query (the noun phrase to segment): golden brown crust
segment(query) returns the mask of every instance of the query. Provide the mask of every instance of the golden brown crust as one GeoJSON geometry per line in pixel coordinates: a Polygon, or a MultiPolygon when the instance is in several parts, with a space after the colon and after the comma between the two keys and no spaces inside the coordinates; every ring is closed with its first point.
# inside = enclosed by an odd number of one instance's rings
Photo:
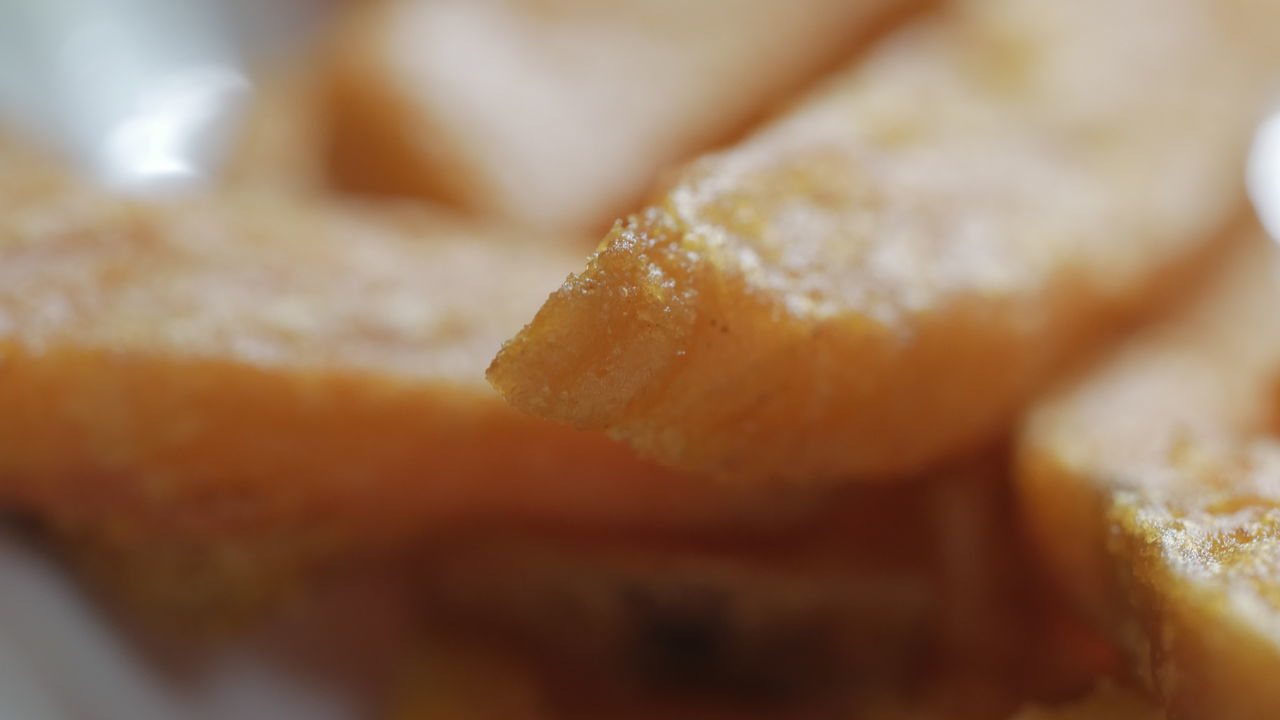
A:
{"type": "Polygon", "coordinates": [[[1271,390],[1280,355],[1274,308],[1280,303],[1280,273],[1275,250],[1254,229],[1202,298],[1168,322],[1139,336],[1094,372],[1040,405],[1027,421],[1021,446],[1020,488],[1033,536],[1062,586],[1126,652],[1134,670],[1166,701],[1172,718],[1257,718],[1280,712],[1273,679],[1280,666],[1280,568],[1276,564],[1280,521],[1274,484],[1276,446],[1269,434],[1271,390]]]}
{"type": "Polygon", "coordinates": [[[304,560],[383,547],[451,527],[480,521],[575,522],[652,527],[714,526],[766,514],[740,489],[689,480],[641,461],[602,434],[577,432],[520,414],[506,405],[481,378],[484,362],[579,256],[574,251],[414,210],[333,205],[274,196],[236,195],[191,198],[150,205],[114,199],[45,170],[0,179],[0,407],[0,498],[77,537],[98,534],[107,548],[136,549],[169,542],[176,567],[201,546],[236,569],[250,556],[304,560]]]}
{"type": "Polygon", "coordinates": [[[645,455],[676,467],[748,480],[902,475],[990,439],[1058,366],[1150,301],[1153,287],[1183,276],[1232,213],[1240,191],[1239,164],[1257,108],[1272,77],[1258,60],[1275,45],[1245,33],[1252,23],[1275,20],[1274,8],[1231,2],[1129,0],[1097,6],[1064,0],[1021,3],[963,3],[953,14],[900,34],[799,107],[743,144],[687,167],[661,204],[614,228],[584,272],[570,279],[495,359],[488,378],[516,407],[582,428],[606,428],[645,455]],[[1116,23],[1114,14],[1143,16],[1141,24],[1116,23]]]}

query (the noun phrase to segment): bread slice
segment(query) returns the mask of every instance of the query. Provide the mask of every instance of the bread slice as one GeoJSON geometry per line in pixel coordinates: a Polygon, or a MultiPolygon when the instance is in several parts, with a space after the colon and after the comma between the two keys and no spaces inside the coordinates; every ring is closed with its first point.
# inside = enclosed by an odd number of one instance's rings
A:
{"type": "Polygon", "coordinates": [[[783,96],[851,54],[889,15],[920,4],[920,0],[798,0],[782,3],[767,0],[505,0],[386,0],[361,6],[338,23],[326,72],[329,165],[337,185],[350,190],[408,195],[448,202],[479,215],[499,217],[525,227],[602,231],[614,217],[639,205],[655,178],[670,165],[738,133],[783,96]]]}
{"type": "Polygon", "coordinates": [[[1274,440],[1275,383],[1280,366],[1280,331],[1275,310],[1280,302],[1280,256],[1258,230],[1250,230],[1245,245],[1217,275],[1207,293],[1176,317],[1140,336],[1079,381],[1038,405],[1028,418],[1021,442],[1019,483],[1025,519],[1046,564],[1064,591],[1125,650],[1133,669],[1165,702],[1172,718],[1261,718],[1280,714],[1280,695],[1273,684],[1280,665],[1280,500],[1276,482],[1280,446],[1274,440]]]}
{"type": "Polygon", "coordinates": [[[688,166],[660,203],[614,227],[584,271],[569,280],[495,359],[487,376],[517,408],[582,428],[605,429],[660,463],[746,482],[780,478],[807,481],[904,475],[991,440],[1065,359],[1079,354],[1199,262],[1214,230],[1225,223],[1240,201],[1242,156],[1258,111],[1274,82],[1280,6],[1248,0],[975,0],[892,37],[813,96],[743,143],[688,166]]]}
{"type": "MultiPolygon", "coordinates": [[[[591,522],[615,526],[684,527],[740,521],[756,511],[740,489],[692,480],[641,461],[602,434],[579,432],[511,410],[483,379],[485,361],[581,256],[575,251],[428,213],[387,207],[369,208],[257,195],[202,197],[147,204],[123,201],[61,179],[47,164],[32,163],[32,172],[0,173],[0,501],[41,518],[69,536],[89,535],[96,549],[138,549],[171,569],[223,568],[255,575],[264,566],[404,542],[408,538],[483,521],[591,522]]],[[[207,588],[155,574],[156,586],[202,598],[207,588]]]]}

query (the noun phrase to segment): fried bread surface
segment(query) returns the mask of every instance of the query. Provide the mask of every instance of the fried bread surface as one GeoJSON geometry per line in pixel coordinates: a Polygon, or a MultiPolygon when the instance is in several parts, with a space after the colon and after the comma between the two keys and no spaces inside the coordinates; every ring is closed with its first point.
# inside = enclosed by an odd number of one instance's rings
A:
{"type": "Polygon", "coordinates": [[[495,359],[487,377],[517,408],[579,427],[606,429],[647,456],[669,465],[748,482],[781,478],[800,481],[905,475],[991,439],[1058,368],[1185,279],[1239,204],[1243,150],[1275,75],[1280,5],[1249,0],[1107,0],[973,0],[893,37],[796,108],[740,145],[690,165],[659,203],[614,227],[584,271],[570,278],[495,359]]]}
{"type": "MultiPolygon", "coordinates": [[[[0,499],[102,549],[134,549],[171,568],[226,567],[252,574],[271,557],[293,560],[396,543],[434,530],[486,520],[586,521],[622,527],[731,523],[744,518],[744,493],[728,486],[693,481],[634,458],[628,449],[600,434],[578,432],[514,412],[483,382],[484,363],[580,256],[553,243],[511,242],[511,234],[416,210],[229,193],[147,204],[122,200],[69,181],[46,162],[14,151],[0,181],[0,499]]],[[[156,573],[155,584],[178,591],[187,586],[156,573]]]]}
{"type": "Polygon", "coordinates": [[[1280,257],[1259,230],[1250,230],[1248,241],[1218,272],[1207,292],[1175,317],[1130,341],[1113,357],[1035,408],[1024,427],[1020,451],[1020,491],[1027,527],[1059,584],[1125,651],[1133,669],[1166,703],[1170,718],[1260,718],[1280,713],[1274,678],[1280,667],[1280,538],[1280,446],[1275,441],[1276,379],[1280,370],[1280,331],[1274,311],[1280,302],[1280,257]]]}

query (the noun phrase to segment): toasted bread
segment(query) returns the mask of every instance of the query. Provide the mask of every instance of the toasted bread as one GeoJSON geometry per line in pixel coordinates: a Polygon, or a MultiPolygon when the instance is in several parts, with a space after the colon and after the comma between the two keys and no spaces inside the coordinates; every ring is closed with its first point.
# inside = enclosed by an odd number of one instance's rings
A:
{"type": "Polygon", "coordinates": [[[1280,498],[1275,485],[1277,449],[1273,431],[1275,377],[1280,368],[1280,332],[1274,311],[1280,304],[1280,257],[1258,230],[1250,230],[1242,240],[1251,240],[1220,270],[1205,294],[1174,318],[1136,338],[1086,376],[1039,404],[1028,418],[1021,441],[1019,483],[1026,526],[1060,587],[1126,652],[1132,668],[1166,704],[1171,718],[1261,718],[1280,714],[1273,678],[1280,669],[1280,498]]]}
{"type": "Polygon", "coordinates": [[[801,481],[904,476],[991,440],[1060,366],[1136,315],[1198,263],[1239,203],[1243,153],[1279,54],[1280,6],[1248,0],[1125,0],[1117,2],[979,0],[896,35],[799,106],[741,144],[687,167],[660,203],[614,227],[584,271],[568,280],[496,358],[487,376],[513,405],[536,415],[610,433],[664,464],[747,483],[778,478],[801,481]]]}

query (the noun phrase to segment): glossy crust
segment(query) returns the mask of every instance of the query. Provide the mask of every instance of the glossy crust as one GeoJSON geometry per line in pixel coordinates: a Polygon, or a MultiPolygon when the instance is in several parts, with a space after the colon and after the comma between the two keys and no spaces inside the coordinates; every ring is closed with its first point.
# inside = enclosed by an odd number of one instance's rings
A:
{"type": "Polygon", "coordinates": [[[1020,487],[1027,525],[1060,584],[1126,652],[1133,668],[1166,702],[1170,718],[1260,718],[1280,715],[1280,696],[1273,681],[1280,668],[1280,502],[1275,481],[1280,453],[1274,440],[1275,380],[1280,369],[1280,331],[1275,310],[1280,304],[1280,257],[1259,231],[1250,230],[1244,247],[1221,269],[1205,295],[1170,321],[1140,336],[1084,378],[1038,406],[1028,419],[1020,446],[1020,487]]]}
{"type": "Polygon", "coordinates": [[[485,217],[501,217],[525,227],[602,231],[614,217],[637,206],[666,167],[737,133],[779,99],[851,53],[890,14],[920,4],[920,0],[794,0],[785,4],[766,0],[516,0],[388,0],[357,7],[338,23],[325,69],[329,162],[336,184],[350,190],[407,195],[445,201],[485,217]]]}
{"type": "MultiPolygon", "coordinates": [[[[0,500],[104,551],[132,549],[172,571],[225,567],[230,574],[280,575],[280,569],[323,556],[381,547],[462,524],[503,520],[681,527],[736,522],[758,512],[737,488],[692,481],[635,459],[628,449],[597,433],[579,433],[511,410],[482,380],[484,362],[579,256],[552,244],[509,243],[510,235],[419,212],[231,195],[146,205],[121,201],[68,182],[42,161],[27,162],[15,151],[0,179],[0,500]]],[[[165,582],[165,571],[138,570],[161,591],[207,595],[201,582],[165,582]]]]}
{"type": "Polygon", "coordinates": [[[1241,156],[1260,102],[1274,77],[1266,61],[1280,46],[1261,29],[1280,22],[1278,6],[1246,0],[1124,0],[1120,2],[978,0],[956,4],[951,13],[895,36],[793,111],[740,145],[687,167],[661,203],[614,227],[583,273],[570,278],[491,364],[488,378],[517,408],[583,428],[605,428],[663,464],[747,481],[903,475],[990,439],[1056,368],[1143,307],[1195,263],[1239,200],[1241,156]]]}

